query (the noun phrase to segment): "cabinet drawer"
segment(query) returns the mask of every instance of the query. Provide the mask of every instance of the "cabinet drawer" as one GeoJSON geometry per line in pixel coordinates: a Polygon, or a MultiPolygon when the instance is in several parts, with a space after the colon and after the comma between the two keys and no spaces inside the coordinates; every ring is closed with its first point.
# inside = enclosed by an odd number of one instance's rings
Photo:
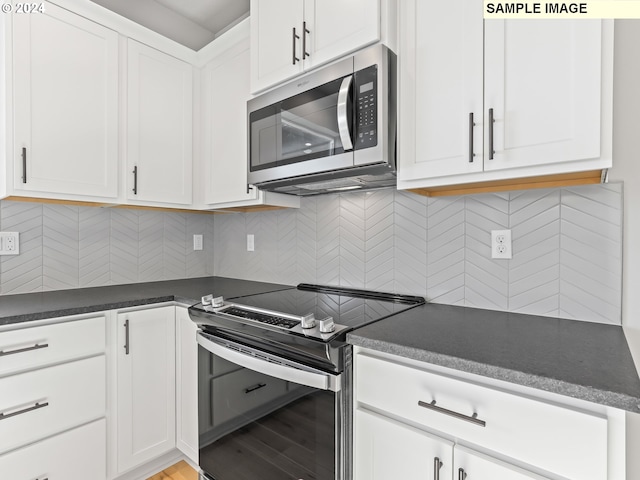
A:
{"type": "Polygon", "coordinates": [[[18,450],[0,456],[0,470],[3,478],[14,480],[104,480],[106,476],[106,434],[105,419],[71,430],[18,450]]]}
{"type": "Polygon", "coordinates": [[[212,398],[214,427],[239,417],[252,410],[263,406],[287,392],[286,382],[248,369],[243,369],[212,379],[212,398]]]}
{"type": "Polygon", "coordinates": [[[98,317],[4,332],[0,332],[0,376],[47,365],[101,353],[105,351],[105,316],[98,317]]]}
{"type": "Polygon", "coordinates": [[[358,402],[384,411],[452,437],[472,443],[521,461],[572,479],[589,480],[604,479],[607,475],[607,422],[606,418],[463,381],[417,368],[398,364],[359,353],[356,359],[356,398],[358,402]],[[437,407],[461,414],[466,418],[457,418],[440,411],[420,406],[418,402],[429,404],[435,400],[437,407]],[[476,413],[477,419],[487,422],[485,426],[468,421],[476,413]]]}
{"type": "Polygon", "coordinates": [[[101,417],[105,415],[106,382],[105,373],[105,356],[99,356],[8,377],[0,379],[0,452],[4,452],[101,417]]]}

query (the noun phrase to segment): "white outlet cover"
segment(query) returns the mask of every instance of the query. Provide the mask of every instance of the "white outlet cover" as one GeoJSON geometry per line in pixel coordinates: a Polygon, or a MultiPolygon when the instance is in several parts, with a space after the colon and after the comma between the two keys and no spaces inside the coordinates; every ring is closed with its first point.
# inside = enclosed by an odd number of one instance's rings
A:
{"type": "Polygon", "coordinates": [[[491,230],[491,258],[496,259],[512,259],[512,245],[511,230],[491,230]]]}
{"type": "Polygon", "coordinates": [[[247,251],[252,252],[255,250],[255,245],[254,234],[248,234],[247,237],[247,251]]]}
{"type": "Polygon", "coordinates": [[[20,253],[19,248],[19,232],[0,232],[0,255],[17,255],[20,253]]]}
{"type": "Polygon", "coordinates": [[[193,237],[193,250],[195,251],[199,251],[203,250],[203,235],[201,234],[194,234],[193,237]]]}

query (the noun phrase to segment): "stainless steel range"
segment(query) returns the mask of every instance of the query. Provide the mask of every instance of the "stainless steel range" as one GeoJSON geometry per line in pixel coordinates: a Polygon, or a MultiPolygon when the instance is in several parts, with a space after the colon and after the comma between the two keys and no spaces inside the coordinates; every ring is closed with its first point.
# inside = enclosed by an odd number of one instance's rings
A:
{"type": "Polygon", "coordinates": [[[301,284],[294,288],[227,300],[209,295],[189,309],[190,316],[199,325],[199,462],[201,480],[351,480],[351,346],[345,343],[346,332],[424,303],[424,298],[345,288],[301,284]]]}

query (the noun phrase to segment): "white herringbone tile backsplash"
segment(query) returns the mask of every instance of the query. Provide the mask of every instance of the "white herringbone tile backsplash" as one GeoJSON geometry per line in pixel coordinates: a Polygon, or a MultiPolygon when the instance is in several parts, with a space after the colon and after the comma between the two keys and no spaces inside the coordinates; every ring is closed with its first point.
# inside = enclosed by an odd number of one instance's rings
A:
{"type": "Polygon", "coordinates": [[[214,275],[294,285],[301,282],[338,285],[422,295],[432,302],[616,324],[621,324],[622,246],[622,183],[453,197],[427,198],[393,189],[302,198],[301,208],[242,214],[209,215],[55,205],[0,201],[0,231],[20,231],[20,256],[0,256],[0,294],[9,294],[214,275]],[[510,261],[490,259],[490,230],[512,229],[513,257],[510,261]],[[194,251],[191,244],[194,233],[204,236],[204,251],[194,251]],[[255,234],[255,252],[246,252],[246,234],[255,234]]]}
{"type": "Polygon", "coordinates": [[[427,198],[390,189],[364,193],[347,193],[303,198],[300,210],[281,210],[276,212],[215,216],[214,221],[215,242],[214,271],[216,275],[289,284],[311,282],[423,295],[432,302],[616,324],[621,324],[622,246],[622,183],[560,189],[536,190],[454,197],[427,198]],[[513,257],[510,261],[490,259],[490,231],[494,229],[512,229],[513,257]],[[255,234],[255,252],[246,252],[246,234],[255,234]]]}
{"type": "Polygon", "coordinates": [[[157,212],[153,211],[41,204],[23,202],[1,201],[0,206],[0,230],[20,232],[20,255],[0,257],[0,295],[162,280],[213,275],[213,220],[211,215],[157,212]],[[193,251],[193,234],[203,234],[204,251],[193,251]]]}

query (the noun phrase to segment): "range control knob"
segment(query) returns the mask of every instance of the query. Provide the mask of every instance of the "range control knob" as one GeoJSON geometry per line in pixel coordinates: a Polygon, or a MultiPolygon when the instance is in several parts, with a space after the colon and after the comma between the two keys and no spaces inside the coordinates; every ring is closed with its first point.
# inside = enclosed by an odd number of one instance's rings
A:
{"type": "Polygon", "coordinates": [[[319,331],[322,333],[331,333],[335,331],[335,325],[334,321],[332,317],[328,317],[324,319],[319,321],[319,331]]]}
{"type": "Polygon", "coordinates": [[[213,295],[211,294],[204,296],[201,298],[201,302],[203,306],[211,305],[213,299],[213,295]]]}
{"type": "Polygon", "coordinates": [[[216,308],[221,307],[224,305],[224,300],[223,296],[219,296],[212,299],[211,305],[216,308]]]}
{"type": "Polygon", "coordinates": [[[316,325],[316,320],[313,313],[308,313],[310,314],[304,315],[301,319],[301,327],[304,329],[310,329],[315,327],[316,325]]]}

